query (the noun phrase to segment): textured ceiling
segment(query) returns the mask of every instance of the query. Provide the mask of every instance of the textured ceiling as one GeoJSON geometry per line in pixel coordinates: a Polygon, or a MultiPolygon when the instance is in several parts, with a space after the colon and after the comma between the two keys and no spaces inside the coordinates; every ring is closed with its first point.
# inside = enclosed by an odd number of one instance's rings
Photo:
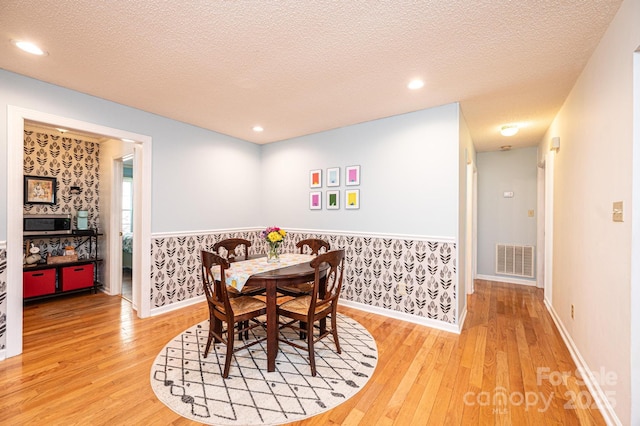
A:
{"type": "Polygon", "coordinates": [[[373,1],[155,0],[139,1],[111,0],[0,0],[0,68],[257,143],[267,143],[459,101],[478,151],[496,150],[502,145],[531,146],[539,142],[618,8],[622,0],[526,0],[522,1],[414,0],[373,1]],[[10,40],[25,39],[38,43],[49,55],[37,58],[20,51],[11,44],[10,40]],[[527,124],[515,137],[505,138],[497,133],[502,123],[515,122],[527,124]],[[423,89],[410,92],[405,85],[416,76],[426,81],[423,89]],[[266,131],[255,134],[252,127],[259,123],[266,131]]]}

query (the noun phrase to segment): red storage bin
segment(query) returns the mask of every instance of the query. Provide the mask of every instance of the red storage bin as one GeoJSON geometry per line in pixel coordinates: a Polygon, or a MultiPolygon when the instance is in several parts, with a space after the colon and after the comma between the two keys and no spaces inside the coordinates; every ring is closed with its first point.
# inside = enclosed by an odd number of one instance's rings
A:
{"type": "Polygon", "coordinates": [[[26,298],[38,296],[55,293],[56,274],[56,270],[52,268],[53,269],[46,269],[23,272],[23,298],[26,298]]]}
{"type": "Polygon", "coordinates": [[[60,274],[61,290],[64,291],[83,288],[93,287],[94,283],[94,264],[86,264],[83,265],[64,267],[60,269],[60,274]]]}

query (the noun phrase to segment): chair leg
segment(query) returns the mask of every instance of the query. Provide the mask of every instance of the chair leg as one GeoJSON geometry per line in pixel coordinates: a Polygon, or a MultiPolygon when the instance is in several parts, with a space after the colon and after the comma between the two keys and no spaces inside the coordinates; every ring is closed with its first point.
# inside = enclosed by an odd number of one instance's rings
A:
{"type": "Polygon", "coordinates": [[[331,314],[331,323],[332,333],[337,350],[337,353],[340,354],[341,350],[338,338],[337,327],[337,316],[335,312],[331,314]]]}
{"type": "Polygon", "coordinates": [[[227,348],[225,361],[225,365],[223,374],[223,378],[227,378],[229,374],[231,360],[233,355],[234,339],[235,334],[233,328],[229,325],[227,328],[227,348]]]}
{"type": "Polygon", "coordinates": [[[299,325],[300,327],[300,331],[299,336],[301,340],[305,340],[306,338],[306,333],[307,332],[303,331],[307,329],[307,323],[302,321],[300,321],[299,325]]]}
{"type": "Polygon", "coordinates": [[[210,349],[212,343],[213,337],[213,333],[209,330],[207,343],[206,346],[204,354],[204,356],[202,357],[206,358],[210,349]]]}
{"type": "Polygon", "coordinates": [[[315,352],[314,348],[313,333],[313,323],[309,323],[307,326],[307,337],[309,357],[310,364],[312,376],[316,376],[315,352]]]}
{"type": "Polygon", "coordinates": [[[207,342],[204,354],[204,358],[206,358],[213,342],[219,340],[215,336],[214,332],[219,334],[221,330],[221,323],[214,317],[210,317],[209,322],[209,329],[207,342]]]}

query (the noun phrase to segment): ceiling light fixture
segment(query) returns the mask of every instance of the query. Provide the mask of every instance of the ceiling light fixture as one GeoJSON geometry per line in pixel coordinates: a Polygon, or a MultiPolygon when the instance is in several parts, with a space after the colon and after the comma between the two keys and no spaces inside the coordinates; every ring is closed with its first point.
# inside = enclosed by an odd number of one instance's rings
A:
{"type": "Polygon", "coordinates": [[[502,135],[507,137],[512,136],[518,133],[519,129],[518,125],[512,124],[510,125],[506,125],[502,126],[500,132],[502,135]]]}
{"type": "Polygon", "coordinates": [[[257,126],[259,125],[255,126],[254,125],[253,130],[255,132],[261,132],[265,129],[261,126],[257,126]]]}
{"type": "Polygon", "coordinates": [[[57,130],[61,133],[63,134],[67,132],[69,130],[61,128],[56,128],[56,130],[57,130]]]}
{"type": "Polygon", "coordinates": [[[419,79],[415,79],[408,83],[407,87],[411,90],[416,90],[422,88],[424,85],[424,81],[423,81],[419,79]]]}
{"type": "Polygon", "coordinates": [[[24,41],[13,41],[16,47],[17,47],[22,50],[31,54],[37,55],[39,56],[46,55],[46,52],[33,43],[24,41]]]}
{"type": "Polygon", "coordinates": [[[125,138],[121,138],[121,141],[129,143],[134,143],[135,141],[131,139],[125,138]]]}

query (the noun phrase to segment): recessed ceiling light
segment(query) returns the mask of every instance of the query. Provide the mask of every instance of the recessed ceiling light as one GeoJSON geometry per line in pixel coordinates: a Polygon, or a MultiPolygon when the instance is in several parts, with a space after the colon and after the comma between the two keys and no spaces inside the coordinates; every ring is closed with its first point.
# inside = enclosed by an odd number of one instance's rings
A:
{"type": "Polygon", "coordinates": [[[253,129],[254,132],[261,132],[265,129],[261,126],[257,125],[258,126],[254,126],[253,129]]]}
{"type": "Polygon", "coordinates": [[[55,129],[62,133],[64,134],[64,133],[68,131],[67,129],[61,128],[57,128],[55,129]]]}
{"type": "Polygon", "coordinates": [[[121,138],[121,141],[131,143],[135,142],[134,140],[126,138],[121,138]]]}
{"type": "Polygon", "coordinates": [[[46,52],[44,51],[39,47],[33,43],[24,41],[13,41],[13,42],[16,46],[17,47],[24,51],[32,54],[41,56],[46,54],[46,52]]]}
{"type": "Polygon", "coordinates": [[[500,132],[503,136],[507,136],[507,137],[515,135],[519,130],[519,126],[515,124],[509,124],[511,125],[506,125],[502,126],[500,132]]]}
{"type": "Polygon", "coordinates": [[[421,88],[424,86],[424,82],[422,80],[416,79],[408,83],[407,87],[412,90],[416,90],[421,88]]]}

